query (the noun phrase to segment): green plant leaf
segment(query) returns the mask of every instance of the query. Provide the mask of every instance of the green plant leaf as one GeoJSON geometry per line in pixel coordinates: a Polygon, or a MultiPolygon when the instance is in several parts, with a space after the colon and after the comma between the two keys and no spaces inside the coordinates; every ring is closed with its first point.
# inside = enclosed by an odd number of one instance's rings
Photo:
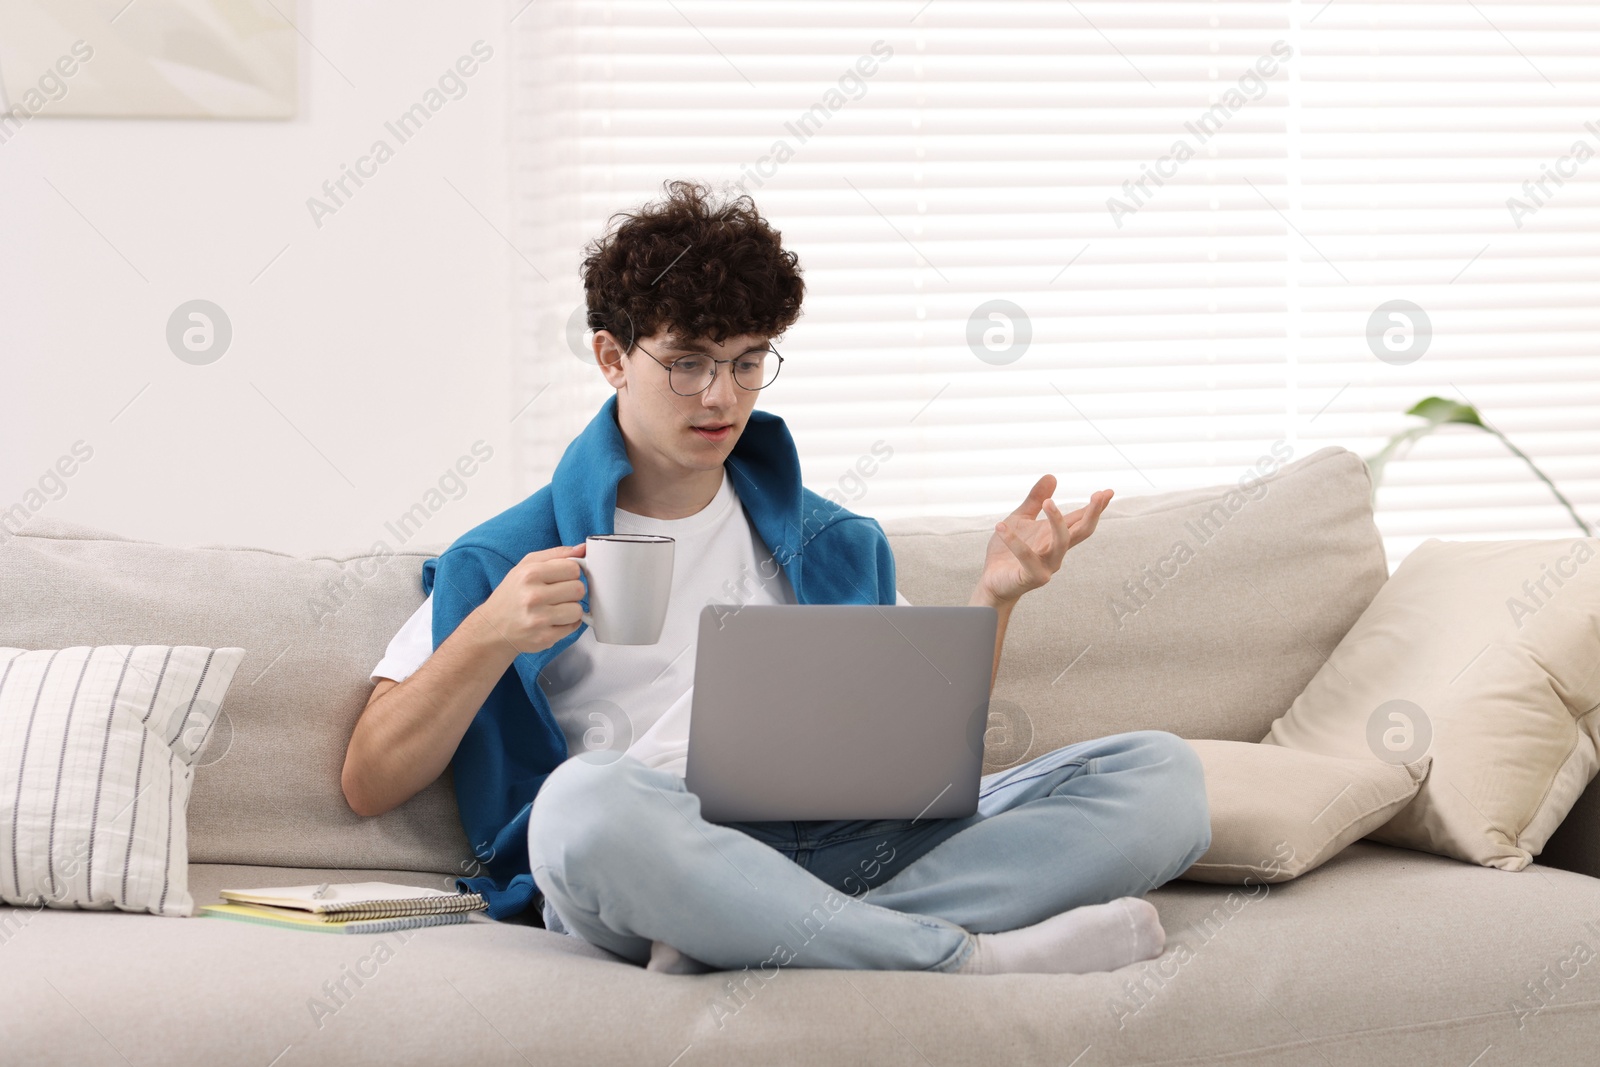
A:
{"type": "Polygon", "coordinates": [[[1472,406],[1436,396],[1430,396],[1420,401],[1407,411],[1406,414],[1419,416],[1425,419],[1433,426],[1455,423],[1484,427],[1478,412],[1472,406]]]}
{"type": "Polygon", "coordinates": [[[1375,508],[1377,489],[1387,463],[1394,458],[1401,445],[1412,443],[1443,426],[1454,424],[1478,427],[1498,438],[1506,448],[1523,461],[1535,475],[1549,487],[1559,503],[1563,505],[1585,536],[1594,536],[1593,527],[1577,513],[1576,509],[1559,489],[1527,455],[1498,430],[1484,423],[1473,406],[1431,395],[1416,403],[1404,413],[1426,419],[1423,425],[1411,427],[1391,437],[1379,452],[1366,458],[1372,482],[1371,501],[1375,508]]]}
{"type": "Polygon", "coordinates": [[[1404,413],[1426,419],[1425,425],[1411,427],[1393,436],[1379,452],[1366,459],[1372,479],[1372,498],[1375,503],[1378,484],[1389,461],[1394,458],[1397,450],[1403,444],[1408,445],[1442,426],[1454,424],[1475,426],[1487,430],[1476,409],[1471,406],[1437,396],[1428,396],[1414,405],[1404,413]]]}

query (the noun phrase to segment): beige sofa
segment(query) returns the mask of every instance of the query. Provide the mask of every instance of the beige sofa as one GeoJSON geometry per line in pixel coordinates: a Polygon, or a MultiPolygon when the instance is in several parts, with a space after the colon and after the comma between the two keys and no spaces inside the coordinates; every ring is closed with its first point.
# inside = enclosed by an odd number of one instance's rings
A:
{"type": "MultiPolygon", "coordinates": [[[[1516,874],[1362,840],[1294,882],[1246,888],[1175,881],[1151,893],[1170,936],[1162,958],[1108,974],[992,977],[784,969],[768,980],[751,973],[661,976],[539,927],[535,915],[398,934],[341,938],[211,919],[0,907],[0,1063],[293,1065],[310,1063],[701,1064],[796,1063],[951,1064],[1559,1064],[1596,1062],[1600,1040],[1595,963],[1574,963],[1576,944],[1600,944],[1600,788],[1590,789],[1536,865],[1516,874]]],[[[366,820],[349,812],[338,787],[343,751],[384,644],[421,599],[419,565],[444,546],[376,543],[350,554],[302,558],[246,547],[167,547],[53,520],[44,513],[15,538],[0,532],[0,645],[29,648],[126,643],[238,645],[249,650],[197,769],[189,813],[191,892],[202,905],[226,887],[377,878],[445,887],[474,864],[457,820],[449,774],[395,812],[366,820]]],[[[1052,584],[1023,600],[1013,620],[992,711],[988,770],[1075,740],[1132,729],[1163,728],[1185,737],[1258,742],[1362,611],[1388,573],[1360,457],[1328,447],[1256,480],[1249,471],[1215,488],[1116,499],[1052,584]],[[1172,546],[1182,539],[1194,555],[1174,570],[1172,546]]],[[[965,603],[990,525],[980,518],[888,522],[902,589],[915,604],[965,603]]]]}

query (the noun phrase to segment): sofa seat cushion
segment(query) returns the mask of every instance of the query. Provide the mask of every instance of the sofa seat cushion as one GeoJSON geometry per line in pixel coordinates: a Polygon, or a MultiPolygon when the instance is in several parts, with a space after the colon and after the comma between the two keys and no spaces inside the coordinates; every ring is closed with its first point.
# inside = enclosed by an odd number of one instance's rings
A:
{"type": "MultiPolygon", "coordinates": [[[[578,940],[526,925],[480,921],[384,936],[332,936],[210,919],[79,912],[41,912],[0,946],[0,1044],[16,1062],[95,1064],[223,1063],[290,1064],[623,1063],[699,1065],[765,1062],[1067,1064],[1089,1049],[1079,1064],[1210,1063],[1466,1064],[1492,1044],[1503,1062],[1588,1063],[1600,1038],[1599,959],[1574,947],[1600,945],[1600,880],[1539,866],[1513,873],[1360,840],[1316,870],[1291,882],[1245,888],[1172,881],[1151,894],[1169,933],[1160,958],[1107,974],[977,976],[797,969],[668,977],[622,962],[578,940]],[[347,993],[336,1004],[327,990],[342,980],[347,993]]],[[[213,867],[190,875],[198,903],[225,886],[369,878],[441,886],[443,877],[399,872],[213,867]]]]}

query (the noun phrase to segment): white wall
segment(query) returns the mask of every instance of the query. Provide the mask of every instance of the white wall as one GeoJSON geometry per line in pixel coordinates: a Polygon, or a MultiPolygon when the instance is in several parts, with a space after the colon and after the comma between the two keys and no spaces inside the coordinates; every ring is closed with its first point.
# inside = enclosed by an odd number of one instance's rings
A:
{"type": "Polygon", "coordinates": [[[420,501],[434,513],[410,541],[447,541],[513,502],[510,419],[522,402],[510,394],[511,303],[509,199],[505,132],[512,58],[507,23],[512,10],[498,0],[440,3],[299,2],[301,106],[292,122],[136,121],[34,118],[0,148],[0,512],[16,505],[132,536],[174,543],[231,542],[299,552],[400,544],[384,524],[420,501]],[[227,354],[207,367],[185,364],[167,348],[166,322],[179,303],[210,299],[228,314],[235,334],[227,354]],[[480,39],[494,55],[404,145],[384,129],[480,39]],[[383,137],[396,151],[336,213],[315,224],[305,201],[383,137]],[[94,450],[54,500],[29,491],[79,439],[94,450]],[[428,493],[479,439],[493,450],[456,499],[428,493]]]}

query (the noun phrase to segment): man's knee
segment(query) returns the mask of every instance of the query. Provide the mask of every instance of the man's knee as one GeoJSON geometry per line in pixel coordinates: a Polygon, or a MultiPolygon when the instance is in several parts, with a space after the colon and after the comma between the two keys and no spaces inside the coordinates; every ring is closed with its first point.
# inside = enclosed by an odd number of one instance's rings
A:
{"type": "Polygon", "coordinates": [[[1197,751],[1190,742],[1169,731],[1161,730],[1144,730],[1136,732],[1162,764],[1168,767],[1173,775],[1183,777],[1193,789],[1203,787],[1204,771],[1202,762],[1197,751]]]}
{"type": "Polygon", "coordinates": [[[1159,807],[1162,820],[1173,828],[1178,838],[1177,844],[1198,856],[1210,848],[1211,830],[1203,764],[1194,746],[1184,739],[1168,731],[1146,730],[1137,732],[1143,747],[1148,751],[1151,763],[1161,769],[1163,788],[1152,799],[1159,807]]]}
{"type": "Polygon", "coordinates": [[[635,759],[625,756],[604,764],[577,757],[561,763],[546,779],[535,798],[529,817],[528,842],[531,865],[566,870],[574,864],[588,867],[617,848],[630,845],[626,838],[639,832],[641,821],[637,808],[642,795],[640,778],[651,773],[635,759]]]}

